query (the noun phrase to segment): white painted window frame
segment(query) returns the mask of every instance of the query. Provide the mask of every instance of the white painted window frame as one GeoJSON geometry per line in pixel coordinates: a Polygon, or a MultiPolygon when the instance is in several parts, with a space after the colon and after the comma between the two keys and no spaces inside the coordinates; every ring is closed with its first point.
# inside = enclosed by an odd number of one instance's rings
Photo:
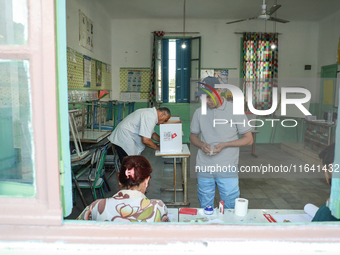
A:
{"type": "Polygon", "coordinates": [[[62,210],[60,199],[58,149],[56,85],[55,34],[54,24],[55,20],[54,9],[54,1],[34,0],[28,0],[28,41],[27,45],[17,46],[0,45],[0,59],[6,59],[21,60],[28,59],[30,64],[30,79],[32,95],[32,119],[35,154],[35,177],[37,194],[35,198],[10,198],[0,197],[0,203],[5,205],[6,210],[2,210],[0,220],[0,224],[7,224],[22,225],[26,224],[43,225],[61,225],[62,210]]]}
{"type": "Polygon", "coordinates": [[[68,244],[108,244],[112,245],[133,244],[151,244],[155,247],[164,244],[178,244],[192,242],[201,243],[204,248],[211,242],[226,242],[230,243],[247,242],[257,242],[265,244],[273,241],[291,243],[291,242],[304,244],[312,242],[317,243],[331,243],[340,242],[340,228],[338,223],[287,224],[243,225],[213,225],[181,223],[177,224],[158,223],[152,224],[135,223],[125,224],[77,221],[63,221],[60,196],[58,154],[56,84],[55,32],[54,25],[55,19],[54,8],[55,0],[28,0],[29,6],[29,44],[24,46],[0,46],[0,58],[13,59],[30,59],[31,69],[34,144],[36,149],[36,173],[37,195],[35,199],[5,198],[0,198],[2,206],[0,214],[0,239],[2,243],[6,242],[14,244],[25,241],[37,241],[38,248],[40,242],[52,244],[56,242],[68,244]]]}

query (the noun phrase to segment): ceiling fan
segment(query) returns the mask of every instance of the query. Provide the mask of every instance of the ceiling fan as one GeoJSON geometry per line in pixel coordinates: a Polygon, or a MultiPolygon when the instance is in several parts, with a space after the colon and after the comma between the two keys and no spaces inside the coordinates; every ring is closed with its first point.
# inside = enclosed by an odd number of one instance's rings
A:
{"type": "Polygon", "coordinates": [[[256,19],[260,20],[273,21],[275,22],[286,23],[290,21],[279,19],[275,17],[271,17],[271,15],[277,11],[281,6],[276,4],[274,5],[267,11],[265,0],[263,0],[262,9],[262,13],[258,16],[245,19],[238,20],[234,21],[228,22],[225,24],[230,24],[244,21],[256,19]]]}

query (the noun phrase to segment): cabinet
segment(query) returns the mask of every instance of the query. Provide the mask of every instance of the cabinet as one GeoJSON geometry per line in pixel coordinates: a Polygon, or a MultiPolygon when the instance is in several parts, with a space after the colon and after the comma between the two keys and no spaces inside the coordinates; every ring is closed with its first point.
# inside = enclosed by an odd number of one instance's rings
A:
{"type": "Polygon", "coordinates": [[[306,127],[304,143],[305,148],[309,148],[317,152],[318,153],[322,151],[322,150],[333,142],[334,142],[334,133],[335,125],[329,125],[325,123],[316,122],[312,121],[307,121],[306,119],[306,127]]]}

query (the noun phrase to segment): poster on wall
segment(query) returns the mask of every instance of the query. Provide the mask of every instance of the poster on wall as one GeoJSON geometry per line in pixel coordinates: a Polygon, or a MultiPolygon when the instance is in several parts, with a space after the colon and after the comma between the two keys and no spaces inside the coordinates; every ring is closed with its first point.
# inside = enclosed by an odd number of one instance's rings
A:
{"type": "Polygon", "coordinates": [[[221,84],[228,84],[228,76],[229,70],[223,69],[214,69],[214,77],[217,77],[219,80],[221,84]]]}
{"type": "Polygon", "coordinates": [[[228,80],[229,70],[227,69],[201,69],[201,79],[203,79],[209,76],[213,77],[217,77],[219,80],[221,85],[222,84],[228,84],[228,80]]]}
{"type": "Polygon", "coordinates": [[[93,34],[94,32],[93,23],[79,8],[79,45],[91,51],[93,51],[93,34]]]}
{"type": "Polygon", "coordinates": [[[123,100],[130,100],[130,93],[128,92],[121,92],[120,95],[120,99],[123,100]]]}
{"type": "Polygon", "coordinates": [[[91,58],[87,56],[84,55],[84,87],[90,87],[91,85],[91,58]]]}
{"type": "Polygon", "coordinates": [[[77,63],[76,57],[76,53],[73,49],[69,49],[69,57],[71,62],[76,63],[77,63]]]}
{"type": "Polygon", "coordinates": [[[139,100],[140,98],[140,93],[138,92],[132,92],[131,95],[131,100],[139,100]]]}
{"type": "MultiPolygon", "coordinates": [[[[202,68],[201,71],[201,80],[209,76],[218,78],[220,84],[228,84],[228,80],[229,70],[227,69],[216,69],[212,68],[206,69],[202,68]]],[[[229,90],[227,89],[222,89],[222,95],[226,97],[228,101],[228,95],[229,90]]],[[[197,87],[195,87],[196,92],[197,91],[197,87]]],[[[193,98],[192,100],[194,100],[193,98]]]]}
{"type": "Polygon", "coordinates": [[[106,67],[106,71],[107,73],[111,73],[111,65],[107,64],[106,67]]]}
{"type": "Polygon", "coordinates": [[[140,92],[141,90],[141,86],[142,74],[140,70],[128,70],[127,88],[127,92],[128,91],[140,92]]]}
{"type": "Polygon", "coordinates": [[[201,69],[201,79],[203,79],[209,76],[213,76],[212,77],[214,76],[214,70],[212,69],[201,69]]]}
{"type": "Polygon", "coordinates": [[[79,45],[83,46],[84,48],[86,45],[86,28],[87,18],[79,9],[79,45]]]}
{"type": "Polygon", "coordinates": [[[102,63],[100,61],[96,61],[96,86],[101,86],[102,82],[102,63]]]}
{"type": "Polygon", "coordinates": [[[93,22],[89,19],[87,19],[87,45],[86,45],[88,50],[93,51],[93,22]]]}

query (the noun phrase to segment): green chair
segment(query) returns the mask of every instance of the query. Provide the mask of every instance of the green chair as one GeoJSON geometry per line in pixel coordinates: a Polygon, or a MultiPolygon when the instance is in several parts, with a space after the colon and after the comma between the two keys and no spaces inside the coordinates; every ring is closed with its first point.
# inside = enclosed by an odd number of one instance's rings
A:
{"type": "Polygon", "coordinates": [[[97,200],[97,196],[96,192],[97,188],[100,196],[101,194],[104,199],[105,197],[103,187],[104,181],[102,177],[101,179],[101,176],[104,170],[104,163],[106,159],[107,151],[107,146],[106,146],[101,150],[96,151],[92,158],[91,163],[91,167],[85,172],[80,176],[76,178],[80,189],[91,189],[91,192],[94,200],[97,200]],[[99,159],[98,163],[95,159],[99,159]]]}

